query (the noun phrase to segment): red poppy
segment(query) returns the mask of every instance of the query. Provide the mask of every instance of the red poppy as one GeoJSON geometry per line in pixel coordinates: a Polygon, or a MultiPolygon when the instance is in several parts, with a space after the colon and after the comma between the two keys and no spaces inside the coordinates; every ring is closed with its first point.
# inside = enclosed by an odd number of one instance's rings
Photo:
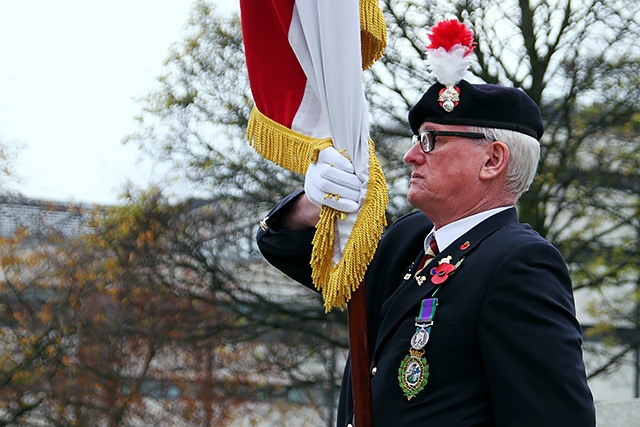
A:
{"type": "Polygon", "coordinates": [[[441,264],[436,267],[432,268],[430,272],[432,276],[431,280],[433,284],[437,285],[442,283],[447,280],[450,274],[455,270],[456,266],[452,264],[446,262],[441,264]]]}
{"type": "Polygon", "coordinates": [[[468,241],[464,243],[460,246],[460,250],[465,250],[470,247],[470,243],[468,241]]]}

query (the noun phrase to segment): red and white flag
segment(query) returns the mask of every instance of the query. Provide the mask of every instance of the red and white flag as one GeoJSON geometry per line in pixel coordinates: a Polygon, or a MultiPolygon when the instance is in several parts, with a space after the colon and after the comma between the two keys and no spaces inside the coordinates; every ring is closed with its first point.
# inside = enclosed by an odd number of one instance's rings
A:
{"type": "Polygon", "coordinates": [[[362,280],[367,267],[373,256],[385,222],[385,210],[388,199],[386,183],[369,136],[369,121],[368,106],[363,92],[362,71],[380,57],[386,43],[386,28],[377,0],[240,0],[241,16],[247,68],[255,105],[248,128],[248,138],[252,146],[264,157],[292,171],[304,174],[310,163],[316,162],[319,150],[332,145],[352,159],[356,173],[363,183],[359,212],[344,214],[324,206],[313,243],[312,266],[314,283],[323,294],[327,311],[334,306],[343,307],[362,280]]]}

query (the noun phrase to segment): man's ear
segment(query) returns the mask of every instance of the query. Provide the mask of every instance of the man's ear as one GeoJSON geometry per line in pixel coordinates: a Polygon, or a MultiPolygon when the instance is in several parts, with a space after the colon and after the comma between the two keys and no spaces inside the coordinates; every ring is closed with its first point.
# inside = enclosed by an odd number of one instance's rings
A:
{"type": "Polygon", "coordinates": [[[480,172],[480,179],[488,180],[496,177],[506,172],[509,158],[509,149],[507,145],[500,141],[493,141],[487,148],[485,155],[485,159],[480,172]]]}

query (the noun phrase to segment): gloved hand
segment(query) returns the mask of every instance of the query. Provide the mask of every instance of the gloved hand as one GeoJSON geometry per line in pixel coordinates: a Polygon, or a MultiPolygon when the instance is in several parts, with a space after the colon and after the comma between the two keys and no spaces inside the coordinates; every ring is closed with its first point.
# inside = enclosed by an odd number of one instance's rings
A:
{"type": "Polygon", "coordinates": [[[317,163],[309,165],[305,178],[304,189],[308,199],[318,206],[325,205],[342,212],[351,213],[358,210],[360,202],[360,193],[363,182],[358,177],[350,160],[345,157],[333,147],[328,147],[320,151],[317,163]]]}

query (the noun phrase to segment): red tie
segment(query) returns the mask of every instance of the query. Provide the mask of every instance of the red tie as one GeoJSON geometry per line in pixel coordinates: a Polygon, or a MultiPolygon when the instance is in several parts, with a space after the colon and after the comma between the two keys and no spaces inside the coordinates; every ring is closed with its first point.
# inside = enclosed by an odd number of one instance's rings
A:
{"type": "Polygon", "coordinates": [[[416,271],[416,272],[422,270],[428,261],[438,255],[439,251],[437,243],[434,235],[431,240],[429,246],[429,247],[426,251],[416,271]]]}

